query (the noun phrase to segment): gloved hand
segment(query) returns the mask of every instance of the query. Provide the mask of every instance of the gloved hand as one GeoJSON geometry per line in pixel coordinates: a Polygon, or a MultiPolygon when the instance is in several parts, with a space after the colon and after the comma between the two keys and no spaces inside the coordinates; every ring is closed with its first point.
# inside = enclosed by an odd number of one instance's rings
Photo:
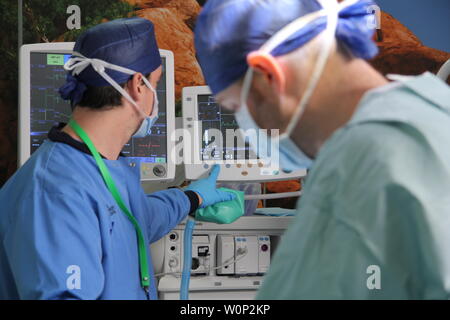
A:
{"type": "Polygon", "coordinates": [[[231,201],[221,202],[205,208],[199,209],[195,212],[195,220],[200,221],[211,222],[219,224],[227,224],[232,223],[242,216],[244,213],[244,192],[236,190],[222,188],[218,190],[227,191],[236,195],[235,199],[231,201]]]}
{"type": "Polygon", "coordinates": [[[204,208],[215,204],[219,202],[230,201],[234,199],[236,195],[216,188],[216,183],[220,170],[220,166],[216,164],[213,167],[208,178],[203,179],[192,182],[186,189],[196,192],[200,197],[202,201],[200,208],[204,208]]]}

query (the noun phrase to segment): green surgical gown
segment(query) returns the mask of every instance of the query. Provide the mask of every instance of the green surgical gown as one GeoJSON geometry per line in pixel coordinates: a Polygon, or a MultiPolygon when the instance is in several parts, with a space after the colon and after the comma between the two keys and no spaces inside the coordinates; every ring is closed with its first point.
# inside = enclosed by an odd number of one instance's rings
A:
{"type": "Polygon", "coordinates": [[[410,77],[369,92],[364,96],[351,120],[343,127],[334,133],[323,146],[307,179],[303,195],[299,202],[296,217],[286,232],[273,257],[270,269],[263,282],[257,299],[450,299],[450,87],[429,72],[417,77],[410,77]]]}

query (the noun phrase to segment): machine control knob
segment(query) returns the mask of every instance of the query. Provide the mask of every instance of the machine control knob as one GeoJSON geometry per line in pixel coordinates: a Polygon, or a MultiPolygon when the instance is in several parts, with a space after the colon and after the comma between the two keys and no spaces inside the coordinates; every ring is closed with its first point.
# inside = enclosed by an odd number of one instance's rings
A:
{"type": "Polygon", "coordinates": [[[166,176],[166,170],[164,166],[160,165],[156,165],[153,169],[153,173],[158,177],[162,177],[166,176]]]}

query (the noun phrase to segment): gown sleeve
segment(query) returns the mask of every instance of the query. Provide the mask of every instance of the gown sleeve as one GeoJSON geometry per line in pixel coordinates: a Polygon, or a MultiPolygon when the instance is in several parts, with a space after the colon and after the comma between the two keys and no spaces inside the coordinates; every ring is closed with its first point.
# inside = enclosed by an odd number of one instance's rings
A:
{"type": "Polygon", "coordinates": [[[189,199],[184,192],[178,189],[168,189],[170,190],[159,191],[147,196],[147,201],[146,205],[147,209],[145,215],[146,226],[150,243],[157,241],[165,235],[183,220],[189,213],[191,206],[189,199]]]}

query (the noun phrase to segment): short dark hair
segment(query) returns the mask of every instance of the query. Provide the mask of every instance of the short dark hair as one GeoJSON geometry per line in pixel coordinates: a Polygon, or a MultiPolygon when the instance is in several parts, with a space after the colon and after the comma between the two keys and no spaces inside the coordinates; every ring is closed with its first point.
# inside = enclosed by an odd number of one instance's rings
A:
{"type": "MultiPolygon", "coordinates": [[[[104,108],[105,106],[112,107],[120,106],[121,104],[122,95],[114,88],[111,86],[96,87],[88,86],[86,90],[83,94],[83,98],[81,100],[77,105],[78,107],[94,109],[98,110],[104,108]]],[[[120,84],[121,88],[125,85],[120,84]]]]}
{"type": "MultiPolygon", "coordinates": [[[[122,94],[115,89],[114,87],[110,86],[95,87],[91,86],[87,86],[86,90],[83,94],[81,101],[77,105],[78,107],[87,108],[98,110],[103,109],[107,110],[122,105],[122,94]]],[[[123,88],[125,87],[126,83],[118,84],[123,88]]],[[[144,76],[147,78],[150,76],[150,73],[144,76]]]]}

